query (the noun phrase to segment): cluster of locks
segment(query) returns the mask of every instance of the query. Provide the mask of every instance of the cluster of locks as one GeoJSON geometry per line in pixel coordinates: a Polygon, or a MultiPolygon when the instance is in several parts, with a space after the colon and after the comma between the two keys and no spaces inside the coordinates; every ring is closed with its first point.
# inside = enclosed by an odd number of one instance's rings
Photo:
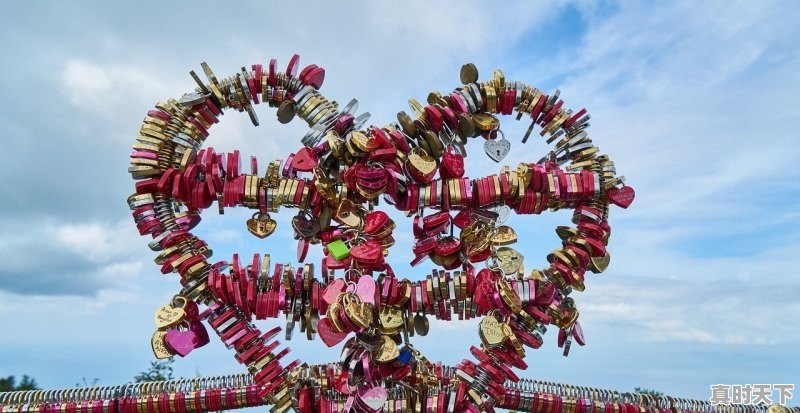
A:
{"type": "Polygon", "coordinates": [[[540,347],[547,326],[556,326],[565,356],[572,342],[585,344],[572,291],[583,291],[586,272],[602,273],[611,261],[606,248],[611,231],[608,221],[610,203],[627,209],[635,194],[616,173],[614,163],[595,146],[586,132],[590,118],[585,109],[574,111],[565,108],[558,91],[548,94],[521,82],[510,81],[497,69],[489,80],[479,81],[477,67],[468,63],[461,68],[461,86],[448,93],[430,92],[426,106],[410,98],[410,112],[398,112],[397,122],[381,127],[368,124],[369,113],[359,114],[355,99],[343,107],[319,94],[326,72],[314,64],[301,69],[296,54],[282,73],[273,58],[265,68],[259,63],[220,80],[204,62],[207,83],[191,71],[198,87],[180,98],[158,103],[148,113],[133,146],[129,171],[137,182],[128,200],[139,233],[149,236],[163,274],[179,273],[182,289],[170,303],[158,309],[152,344],[155,357],[183,356],[208,342],[207,323],[254,377],[257,395],[281,411],[291,408],[304,412],[324,410],[318,382],[290,373],[307,367],[299,360],[283,364],[288,348],[278,351],[278,327],[263,333],[252,321],[286,317],[285,339],[290,339],[297,325],[309,340],[319,337],[329,348],[344,342],[339,362],[330,365],[325,386],[344,396],[343,411],[380,412],[402,387],[408,411],[493,411],[507,396],[502,383],[519,380],[512,368],[525,369],[525,349],[540,347]],[[297,242],[297,264],[271,262],[271,256],[255,254],[252,259],[211,262],[211,247],[190,232],[200,222],[200,212],[216,203],[219,213],[236,206],[255,210],[245,227],[259,239],[271,235],[279,224],[269,215],[284,207],[299,210],[291,222],[297,242]],[[277,108],[277,119],[284,124],[299,116],[311,127],[301,139],[302,147],[284,160],[271,161],[262,175],[255,157],[244,163],[239,152],[219,153],[202,144],[225,110],[245,111],[258,126],[254,105],[262,102],[277,108]],[[538,128],[553,150],[538,162],[522,163],[479,178],[465,177],[466,144],[472,138],[483,140],[484,154],[498,163],[510,152],[511,143],[502,132],[498,115],[512,115],[531,122],[523,142],[538,128]],[[411,344],[409,337],[428,334],[430,316],[440,320],[480,318],[479,343],[444,381],[440,364],[430,362],[411,344]],[[526,271],[522,254],[514,247],[518,232],[504,222],[511,212],[522,215],[571,208],[573,225],[555,228],[562,245],[547,255],[548,267],[526,271]],[[422,280],[405,279],[385,259],[395,242],[396,223],[379,207],[388,204],[410,216],[413,236],[411,267],[430,260],[435,268],[422,280]],[[307,262],[306,255],[311,245],[320,245],[325,256],[320,263],[307,262]],[[436,405],[425,405],[430,389],[436,389],[436,405]]]}

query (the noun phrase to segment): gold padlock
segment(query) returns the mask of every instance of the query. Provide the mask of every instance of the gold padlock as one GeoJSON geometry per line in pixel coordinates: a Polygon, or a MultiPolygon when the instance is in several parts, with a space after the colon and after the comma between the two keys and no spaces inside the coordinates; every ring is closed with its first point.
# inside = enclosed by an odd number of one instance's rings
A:
{"type": "Polygon", "coordinates": [[[361,329],[364,329],[370,326],[372,319],[372,309],[368,304],[361,301],[359,297],[354,294],[350,294],[345,300],[344,309],[345,307],[345,314],[350,322],[357,327],[361,329]]]}
{"type": "Polygon", "coordinates": [[[493,314],[489,314],[482,319],[479,325],[479,335],[484,345],[488,348],[496,347],[502,344],[504,340],[503,328],[502,325],[493,314]]]}
{"type": "Polygon", "coordinates": [[[165,331],[158,330],[152,335],[151,342],[151,346],[154,356],[158,359],[162,359],[172,357],[174,354],[165,346],[164,338],[167,332],[165,331]]]}
{"type": "Polygon", "coordinates": [[[380,322],[379,329],[382,334],[390,335],[398,332],[403,329],[404,324],[402,312],[399,308],[385,306],[379,312],[379,320],[380,322]]]}
{"type": "Polygon", "coordinates": [[[435,159],[429,155],[424,149],[414,148],[408,157],[407,167],[412,174],[422,178],[428,178],[433,176],[437,168],[437,163],[435,159]]]}
{"type": "Polygon", "coordinates": [[[359,228],[362,223],[362,219],[357,213],[356,205],[348,199],[343,199],[339,204],[334,218],[341,223],[351,228],[359,228]]]}
{"type": "Polygon", "coordinates": [[[373,360],[374,360],[380,363],[384,363],[389,362],[395,359],[399,356],[399,348],[397,344],[388,336],[382,335],[380,339],[380,345],[375,348],[372,352],[373,360]]]}

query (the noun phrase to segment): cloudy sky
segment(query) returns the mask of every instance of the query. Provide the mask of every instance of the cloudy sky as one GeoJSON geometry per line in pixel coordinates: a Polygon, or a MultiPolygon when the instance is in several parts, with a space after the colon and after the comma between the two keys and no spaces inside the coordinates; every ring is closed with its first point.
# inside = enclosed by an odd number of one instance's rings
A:
{"type": "MultiPolygon", "coordinates": [[[[630,391],[638,385],[685,397],[708,398],[710,383],[793,383],[800,387],[800,278],[796,259],[800,254],[800,180],[798,132],[791,127],[799,123],[800,7],[793,2],[524,2],[504,4],[457,1],[429,2],[274,3],[238,2],[233,5],[198,1],[105,3],[29,2],[7,3],[0,19],[3,91],[0,95],[3,160],[0,164],[0,318],[0,375],[32,375],[44,387],[72,386],[83,377],[109,386],[127,381],[149,364],[153,311],[177,292],[177,278],[161,276],[144,239],[138,236],[124,200],[134,187],[126,169],[130,146],[145,112],[156,102],[194,88],[189,72],[206,60],[220,76],[275,57],[283,68],[293,53],[300,53],[302,65],[316,63],[327,70],[323,93],[341,102],[356,97],[378,126],[391,121],[410,96],[422,101],[429,91],[455,88],[461,64],[474,61],[484,78],[500,67],[508,79],[525,81],[547,91],[559,88],[568,106],[592,113],[591,136],[638,192],[630,210],[612,210],[611,268],[604,274],[588,276],[586,293],[576,295],[588,344],[563,359],[551,331],[542,350],[529,351],[529,377],[630,391]]],[[[247,116],[230,110],[206,142],[222,151],[237,148],[266,162],[297,150],[304,125],[278,125],[270,108],[260,107],[261,127],[252,127],[247,116]]],[[[295,255],[290,229],[285,223],[268,241],[256,241],[243,227],[248,211],[232,211],[222,216],[207,210],[197,232],[212,245],[217,259],[268,251],[275,260],[290,261],[295,255]]],[[[546,254],[559,244],[552,228],[569,223],[568,213],[515,219],[528,268],[543,266],[546,254]]],[[[414,343],[432,358],[457,363],[478,340],[475,323],[447,323],[414,343]]],[[[214,342],[175,363],[177,375],[238,373],[243,370],[221,344],[214,342]]],[[[506,164],[538,160],[547,149],[543,142],[520,144],[523,126],[509,117],[501,125],[514,146],[506,164]]],[[[339,350],[319,351],[323,344],[294,340],[292,354],[315,362],[335,359],[339,350]]],[[[408,268],[410,223],[400,223],[392,259],[396,268],[408,268]]],[[[499,170],[473,145],[467,173],[475,177],[499,170]]],[[[430,267],[400,271],[403,276],[420,277],[430,267]]]]}

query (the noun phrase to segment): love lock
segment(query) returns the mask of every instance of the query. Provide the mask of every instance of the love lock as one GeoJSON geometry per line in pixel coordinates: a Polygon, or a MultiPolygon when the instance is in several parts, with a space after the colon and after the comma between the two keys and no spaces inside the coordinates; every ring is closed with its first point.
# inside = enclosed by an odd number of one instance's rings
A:
{"type": "Polygon", "coordinates": [[[501,136],[501,140],[491,139],[487,139],[484,144],[484,151],[490,158],[496,162],[499,162],[507,156],[510,151],[511,147],[510,141],[506,140],[503,132],[499,128],[496,132],[501,136]]]}
{"type": "Polygon", "coordinates": [[[262,239],[267,237],[275,231],[277,224],[268,214],[259,213],[255,213],[251,218],[247,220],[246,225],[249,232],[257,237],[262,239]]]}

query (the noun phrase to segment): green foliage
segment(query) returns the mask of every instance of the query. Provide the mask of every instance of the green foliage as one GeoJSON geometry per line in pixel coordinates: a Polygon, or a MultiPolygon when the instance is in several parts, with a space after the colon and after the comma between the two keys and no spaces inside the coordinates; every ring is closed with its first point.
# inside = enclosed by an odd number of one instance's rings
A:
{"type": "Polygon", "coordinates": [[[4,378],[0,378],[0,392],[9,391],[38,390],[39,388],[35,380],[27,375],[23,375],[21,380],[20,380],[19,384],[16,384],[16,379],[14,375],[4,378]]]}
{"type": "Polygon", "coordinates": [[[169,380],[173,379],[173,369],[172,365],[175,360],[172,357],[162,360],[151,361],[150,366],[147,370],[140,373],[134,377],[134,381],[138,383],[142,382],[159,381],[169,380]]]}
{"type": "Polygon", "coordinates": [[[97,384],[100,380],[99,378],[95,378],[91,380],[87,380],[84,376],[84,378],[82,378],[81,382],[77,382],[75,386],[78,387],[93,387],[97,385],[97,384]]]}
{"type": "Polygon", "coordinates": [[[658,397],[663,397],[664,393],[659,391],[648,389],[637,387],[635,387],[634,392],[642,394],[646,394],[658,397]]]}

